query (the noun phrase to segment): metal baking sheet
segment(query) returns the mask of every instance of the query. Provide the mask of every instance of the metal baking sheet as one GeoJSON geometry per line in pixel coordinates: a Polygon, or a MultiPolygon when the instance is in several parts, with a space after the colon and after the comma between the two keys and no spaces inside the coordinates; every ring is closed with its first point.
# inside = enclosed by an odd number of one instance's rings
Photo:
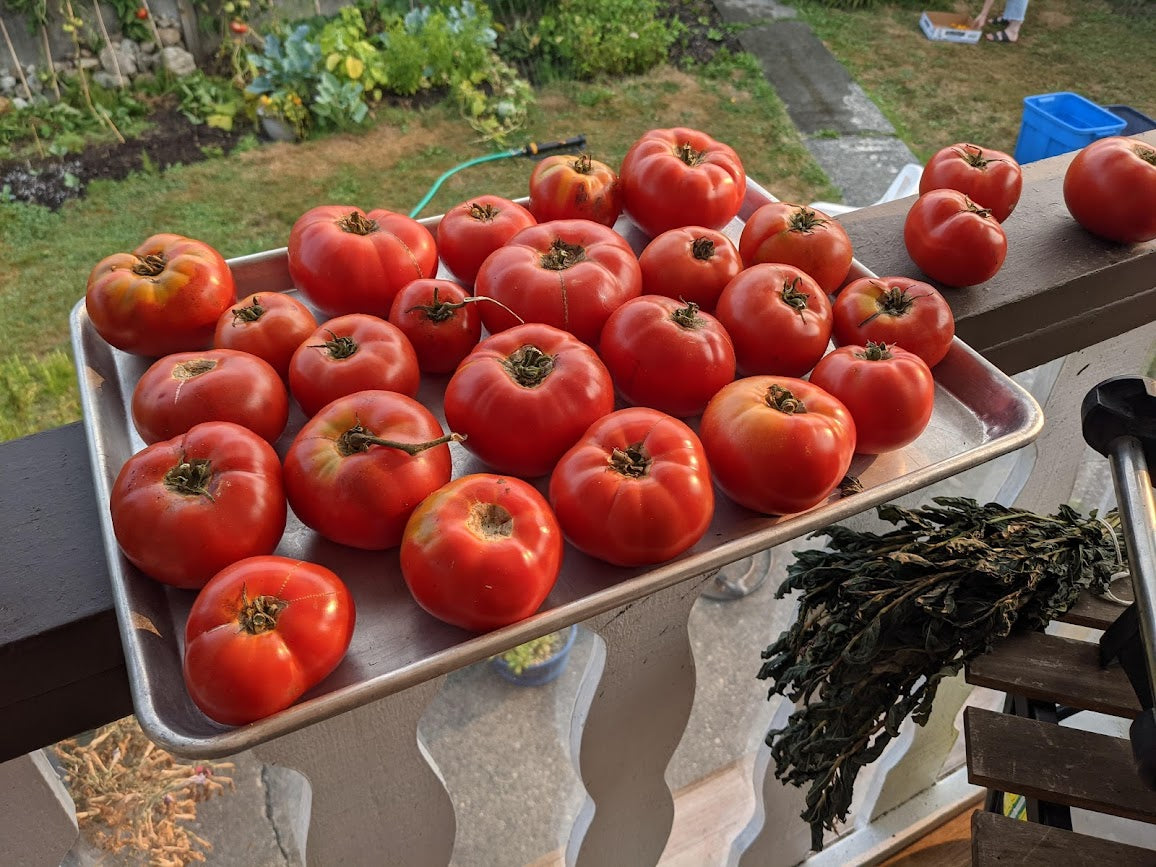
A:
{"type": "MultiPolygon", "coordinates": [[[[229,755],[470,664],[533,638],[598,614],[843,519],[1029,444],[1044,424],[1039,405],[1019,386],[958,339],[934,371],[937,387],[933,414],[926,432],[904,449],[875,457],[856,456],[850,469],[863,483],[865,491],[845,499],[835,498],[803,514],[773,518],[745,510],[719,494],[713,523],[701,542],[681,557],[655,567],[623,569],[600,562],[567,546],[560,579],[537,615],[511,626],[479,636],[437,621],[413,603],[400,573],[397,550],[366,552],[331,543],[305,527],[291,514],[278,554],[322,563],[348,583],[357,605],[357,622],[350,650],[339,668],[293,707],[240,729],[222,726],[206,718],[188,698],[182,682],[183,625],[195,593],[170,588],[145,577],[120,554],[106,507],[100,517],[136,714],[142,727],[157,744],[179,755],[204,758],[229,755]]],[[[134,385],[151,361],[112,349],[94,330],[81,299],[72,312],[70,324],[98,503],[105,504],[122,463],[145,445],[132,426],[129,405],[134,385]]],[[[284,248],[229,260],[240,298],[254,291],[293,291],[284,248]]],[[[749,181],[743,210],[725,231],[737,240],[745,218],[774,196],[749,181]]],[[[449,377],[425,376],[418,396],[444,423],[440,396],[449,377]]],[[[487,469],[460,446],[452,446],[455,476],[487,469]]],[[[304,419],[294,406],[286,432],[276,447],[282,456],[304,419]]],[[[639,252],[648,239],[624,218],[616,227],[639,252]]],[[[871,275],[855,261],[852,276],[871,275]]],[[[433,230],[439,217],[421,221],[433,230]]]]}

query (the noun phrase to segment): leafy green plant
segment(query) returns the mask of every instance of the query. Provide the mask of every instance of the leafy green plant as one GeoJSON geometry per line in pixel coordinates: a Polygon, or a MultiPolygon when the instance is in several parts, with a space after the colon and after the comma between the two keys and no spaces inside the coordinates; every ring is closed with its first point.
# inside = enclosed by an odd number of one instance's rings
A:
{"type": "Polygon", "coordinates": [[[664,60],[684,26],[675,19],[662,19],[656,0],[561,0],[555,11],[542,16],[539,23],[543,52],[559,68],[578,78],[588,79],[601,75],[637,74],[649,70],[664,60]]]}
{"type": "Polygon", "coordinates": [[[555,632],[531,640],[498,655],[514,675],[520,675],[527,669],[533,666],[547,661],[557,653],[565,643],[565,632],[555,632]]]}
{"type": "Polygon", "coordinates": [[[365,121],[369,110],[363,99],[364,87],[359,81],[341,81],[330,72],[323,72],[310,109],[321,128],[347,130],[360,125],[365,121]]]}
{"type": "Polygon", "coordinates": [[[318,35],[319,46],[325,59],[325,70],[341,79],[361,84],[363,91],[379,100],[382,95],[382,89],[388,82],[385,66],[385,56],[383,51],[369,39],[369,33],[361,9],[347,6],[341,9],[336,17],[327,22],[318,35]]]}
{"type": "Polygon", "coordinates": [[[193,123],[205,123],[209,126],[227,130],[232,130],[236,115],[243,110],[244,102],[242,94],[228,82],[210,77],[199,70],[177,81],[176,88],[180,98],[179,110],[193,123]]]}
{"type": "Polygon", "coordinates": [[[138,41],[151,41],[153,37],[147,19],[137,18],[137,11],[143,7],[140,0],[104,0],[114,10],[122,33],[129,38],[138,41]]]}

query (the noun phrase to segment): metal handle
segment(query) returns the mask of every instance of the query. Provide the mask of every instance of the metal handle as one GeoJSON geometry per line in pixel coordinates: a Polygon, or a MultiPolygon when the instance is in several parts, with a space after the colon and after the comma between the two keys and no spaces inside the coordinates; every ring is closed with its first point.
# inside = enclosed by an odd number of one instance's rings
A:
{"type": "Polygon", "coordinates": [[[1113,441],[1109,448],[1109,458],[1128,555],[1130,574],[1143,640],[1148,652],[1148,681],[1156,697],[1156,679],[1151,662],[1156,645],[1156,505],[1143,444],[1136,437],[1126,436],[1113,441]]]}

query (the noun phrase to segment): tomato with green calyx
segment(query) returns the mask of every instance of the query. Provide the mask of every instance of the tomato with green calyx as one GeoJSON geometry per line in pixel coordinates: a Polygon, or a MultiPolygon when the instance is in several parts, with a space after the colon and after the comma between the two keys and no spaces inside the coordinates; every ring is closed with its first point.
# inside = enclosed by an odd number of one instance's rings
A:
{"type": "Polygon", "coordinates": [[[260,556],[243,559],[220,570],[200,591],[189,612],[185,628],[185,647],[182,670],[186,689],[196,705],[210,718],[225,725],[245,725],[286,709],[311,688],[325,679],[341,662],[351,642],[355,621],[355,601],[336,573],[318,564],[277,556],[260,556]]]}
{"type": "Polygon", "coordinates": [[[842,290],[832,305],[833,326],[831,334],[836,345],[863,345],[872,342],[896,345],[919,356],[929,367],[933,367],[945,357],[950,348],[955,332],[954,317],[950,306],[941,293],[928,283],[900,276],[861,278],[851,282],[842,290]]]}
{"type": "Polygon", "coordinates": [[[539,222],[563,219],[586,219],[612,228],[622,210],[622,197],[620,181],[616,173],[609,165],[591,158],[587,152],[576,156],[558,155],[545,158],[535,166],[529,181],[529,210],[539,222]]]}

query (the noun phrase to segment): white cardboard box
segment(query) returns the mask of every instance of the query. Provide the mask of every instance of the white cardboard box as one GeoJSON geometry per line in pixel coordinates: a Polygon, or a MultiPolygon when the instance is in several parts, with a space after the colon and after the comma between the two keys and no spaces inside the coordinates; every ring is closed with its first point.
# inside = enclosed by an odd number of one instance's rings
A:
{"type": "Polygon", "coordinates": [[[971,20],[965,15],[947,12],[930,12],[924,11],[920,19],[920,25],[927,38],[937,41],[944,41],[969,44],[977,43],[981,37],[983,31],[971,28],[971,20]]]}

